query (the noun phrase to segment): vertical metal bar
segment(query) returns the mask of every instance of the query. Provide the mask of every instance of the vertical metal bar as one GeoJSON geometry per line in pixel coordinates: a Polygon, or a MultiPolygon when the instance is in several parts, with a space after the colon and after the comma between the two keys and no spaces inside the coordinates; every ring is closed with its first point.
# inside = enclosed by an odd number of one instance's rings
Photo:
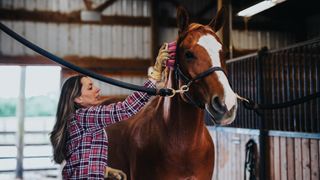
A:
{"type": "MultiPolygon", "coordinates": [[[[260,134],[259,138],[260,154],[260,165],[259,169],[260,171],[259,176],[260,174],[260,180],[265,180],[266,178],[266,171],[267,173],[266,164],[267,159],[266,150],[267,144],[268,131],[266,127],[265,117],[263,112],[260,112],[260,118],[259,116],[260,122],[260,134]]],[[[257,77],[256,75],[257,81],[257,88],[258,102],[264,104],[265,102],[263,92],[264,87],[263,80],[262,68],[264,63],[263,62],[267,57],[268,52],[267,48],[263,48],[259,51],[258,55],[256,67],[257,77]]]]}
{"type": "MultiPolygon", "coordinates": [[[[304,54],[306,61],[307,71],[307,75],[306,79],[308,84],[308,91],[307,93],[308,95],[313,93],[313,89],[312,74],[312,69],[313,71],[312,64],[312,57],[311,59],[312,54],[308,45],[307,44],[305,50],[304,54]]],[[[307,106],[307,114],[309,121],[307,121],[307,124],[309,128],[309,131],[307,132],[314,132],[315,127],[314,124],[315,118],[314,120],[313,113],[313,100],[312,100],[306,104],[307,106]]]]}
{"type": "Polygon", "coordinates": [[[17,106],[17,115],[18,123],[17,140],[17,155],[16,174],[16,178],[19,179],[23,179],[23,161],[24,133],[24,128],[25,108],[25,88],[26,72],[26,68],[24,65],[22,68],[21,66],[20,81],[20,88],[19,95],[18,99],[19,99],[17,106]]]}
{"type": "MultiPolygon", "coordinates": [[[[249,75],[248,80],[249,78],[249,87],[250,85],[249,91],[249,95],[248,97],[252,99],[254,98],[254,91],[256,86],[255,85],[254,77],[255,77],[253,73],[254,73],[254,58],[250,58],[249,61],[249,68],[248,66],[249,75]]],[[[256,122],[256,120],[253,113],[255,113],[251,111],[249,112],[250,116],[250,122],[251,120],[253,124],[253,128],[257,129],[256,122]]]]}
{"type": "MultiPolygon", "coordinates": [[[[319,55],[317,55],[318,59],[316,60],[315,61],[315,67],[314,65],[315,71],[314,75],[315,77],[315,90],[316,92],[320,92],[320,60],[319,55]]],[[[319,113],[320,105],[320,99],[319,97],[316,101],[315,99],[316,103],[315,107],[316,109],[316,121],[318,122],[317,125],[317,132],[320,132],[320,111],[319,113]]],[[[318,43],[318,50],[320,50],[320,46],[318,43]]]]}
{"type": "MultiPolygon", "coordinates": [[[[290,101],[292,99],[291,96],[291,88],[290,83],[292,82],[291,75],[291,71],[290,64],[291,66],[289,59],[289,55],[287,51],[284,52],[286,68],[286,76],[285,80],[286,84],[285,87],[287,88],[286,91],[286,101],[290,101]]],[[[289,131],[293,131],[292,125],[291,120],[292,122],[291,113],[291,107],[287,108],[286,118],[287,122],[287,128],[289,131]]]]}
{"type": "MultiPolygon", "coordinates": [[[[242,70],[241,72],[240,77],[241,75],[240,84],[240,88],[242,92],[240,93],[243,94],[245,95],[245,89],[243,88],[244,86],[245,76],[244,78],[244,73],[242,70]]],[[[245,110],[243,106],[241,106],[241,119],[243,119],[245,127],[247,128],[248,126],[248,122],[244,115],[244,112],[245,110]]],[[[245,67],[243,61],[241,61],[240,63],[241,65],[241,69],[243,69],[241,70],[245,69],[245,67]]]]}
{"type": "MultiPolygon", "coordinates": [[[[284,72],[285,67],[283,55],[283,52],[279,52],[278,57],[278,61],[280,65],[279,64],[280,72],[280,78],[279,76],[280,83],[279,90],[281,95],[280,96],[281,101],[279,102],[285,102],[286,98],[285,87],[285,81],[284,77],[285,71],[284,72]]],[[[286,112],[285,114],[286,109],[284,108],[285,109],[280,109],[280,115],[281,123],[283,127],[280,129],[278,130],[287,130],[287,121],[285,117],[286,112]]]]}
{"type": "MultiPolygon", "coordinates": [[[[284,101],[289,101],[290,99],[290,92],[289,81],[290,83],[289,74],[289,68],[288,58],[285,50],[282,54],[283,54],[284,66],[284,72],[283,77],[284,75],[284,80],[283,85],[285,89],[284,90],[285,94],[284,101]]],[[[284,115],[285,119],[284,120],[286,123],[286,130],[288,131],[290,130],[290,126],[289,111],[290,108],[286,108],[284,111],[284,115]]]]}
{"type": "MultiPolygon", "coordinates": [[[[296,86],[296,78],[295,80],[296,75],[295,66],[294,55],[289,51],[288,50],[289,58],[290,59],[292,60],[290,61],[291,67],[291,74],[292,72],[291,77],[291,85],[290,90],[291,88],[290,92],[291,90],[292,99],[296,99],[296,92],[295,94],[296,86]]],[[[293,127],[293,130],[296,131],[297,131],[297,119],[296,106],[295,106],[291,108],[292,110],[292,115],[291,113],[292,119],[293,120],[291,120],[293,124],[292,123],[293,127]]]]}
{"type": "MultiPolygon", "coordinates": [[[[274,58],[274,54],[270,54],[269,56],[270,58],[269,60],[271,64],[271,70],[272,68],[271,77],[271,92],[272,96],[271,99],[271,103],[275,103],[276,95],[276,91],[275,86],[276,88],[276,82],[275,78],[276,76],[275,65],[276,63],[274,58]]],[[[275,129],[277,121],[276,120],[276,110],[273,110],[271,111],[272,115],[272,123],[270,127],[269,125],[269,129],[275,129]]]]}
{"type": "MultiPolygon", "coordinates": [[[[312,61],[311,65],[313,70],[312,76],[313,80],[313,93],[318,92],[320,92],[319,87],[320,80],[319,77],[320,76],[319,71],[320,60],[319,53],[318,53],[320,50],[320,43],[318,42],[313,44],[312,45],[312,50],[311,57],[312,61]]],[[[320,99],[320,98],[318,98],[314,100],[313,103],[314,111],[313,109],[314,115],[314,120],[315,132],[320,132],[320,120],[319,122],[320,117],[319,113],[320,105],[319,107],[320,99]]]]}

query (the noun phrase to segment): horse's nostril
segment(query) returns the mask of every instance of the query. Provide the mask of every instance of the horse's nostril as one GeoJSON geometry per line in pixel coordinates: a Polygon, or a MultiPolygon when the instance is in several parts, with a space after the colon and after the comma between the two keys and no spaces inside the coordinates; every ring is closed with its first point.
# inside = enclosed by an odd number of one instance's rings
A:
{"type": "Polygon", "coordinates": [[[221,101],[219,97],[217,96],[215,97],[213,97],[212,100],[212,106],[215,111],[220,114],[224,114],[228,111],[227,110],[225,103],[221,101]]]}

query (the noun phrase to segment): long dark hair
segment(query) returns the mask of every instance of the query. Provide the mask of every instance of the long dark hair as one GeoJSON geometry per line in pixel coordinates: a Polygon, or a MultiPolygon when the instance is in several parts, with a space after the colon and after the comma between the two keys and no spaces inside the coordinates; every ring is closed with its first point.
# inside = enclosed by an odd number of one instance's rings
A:
{"type": "Polygon", "coordinates": [[[81,87],[82,89],[81,79],[86,76],[82,75],[77,75],[67,79],[63,84],[58,104],[57,109],[56,118],[56,122],[50,135],[50,140],[53,147],[53,158],[55,162],[61,164],[66,158],[66,144],[68,135],[67,128],[68,124],[74,113],[77,108],[77,104],[74,102],[75,98],[81,96],[81,87]]]}

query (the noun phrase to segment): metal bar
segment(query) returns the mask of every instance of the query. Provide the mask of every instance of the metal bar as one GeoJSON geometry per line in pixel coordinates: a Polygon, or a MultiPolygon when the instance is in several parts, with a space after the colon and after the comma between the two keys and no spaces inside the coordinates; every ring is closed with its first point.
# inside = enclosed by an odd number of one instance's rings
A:
{"type": "Polygon", "coordinates": [[[17,135],[18,139],[17,144],[17,151],[16,174],[16,178],[21,179],[23,178],[23,160],[24,140],[24,130],[25,110],[25,92],[26,72],[26,68],[24,65],[22,68],[21,66],[20,81],[20,88],[18,100],[19,98],[19,100],[17,108],[18,127],[17,135]]]}
{"type": "Polygon", "coordinates": [[[271,50],[270,49],[269,53],[273,54],[271,53],[276,53],[282,51],[289,50],[297,48],[308,45],[313,44],[319,43],[320,42],[320,38],[319,37],[311,40],[310,40],[299,43],[297,43],[293,45],[282,48],[271,50]]]}
{"type": "MultiPolygon", "coordinates": [[[[35,168],[33,169],[24,169],[24,171],[37,171],[52,170],[57,170],[60,168],[35,168]]],[[[3,173],[14,172],[17,170],[0,170],[0,173],[3,173]]]]}
{"type": "MultiPolygon", "coordinates": [[[[35,158],[33,159],[44,158],[52,158],[52,156],[25,156],[22,158],[27,159],[32,159],[35,158]]],[[[11,156],[8,156],[10,157],[0,157],[0,160],[7,159],[15,159],[18,157],[13,156],[15,157],[11,156]]]]}
{"type": "MultiPolygon", "coordinates": [[[[320,141],[320,133],[306,133],[290,131],[279,131],[272,130],[268,131],[268,133],[269,136],[276,136],[294,138],[300,138],[315,139],[319,139],[320,141]]],[[[217,127],[212,126],[208,127],[209,132],[213,131],[230,133],[239,134],[252,135],[256,136],[260,135],[260,131],[259,130],[243,128],[239,128],[223,127],[217,127]]]]}

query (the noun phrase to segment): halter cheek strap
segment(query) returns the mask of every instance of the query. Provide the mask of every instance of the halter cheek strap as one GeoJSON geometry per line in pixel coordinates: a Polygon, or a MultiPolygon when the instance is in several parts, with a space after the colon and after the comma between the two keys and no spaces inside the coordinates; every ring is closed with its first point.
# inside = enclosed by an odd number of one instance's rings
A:
{"type": "Polygon", "coordinates": [[[180,79],[181,79],[187,84],[180,87],[186,89],[187,89],[183,94],[190,103],[204,110],[205,106],[202,102],[196,101],[192,98],[188,92],[189,88],[191,85],[193,83],[198,80],[202,79],[206,77],[212,73],[216,71],[221,71],[226,75],[225,70],[220,67],[212,67],[205,71],[199,74],[195,77],[191,79],[186,76],[181,70],[178,63],[176,64],[175,75],[177,80],[180,79]]]}

